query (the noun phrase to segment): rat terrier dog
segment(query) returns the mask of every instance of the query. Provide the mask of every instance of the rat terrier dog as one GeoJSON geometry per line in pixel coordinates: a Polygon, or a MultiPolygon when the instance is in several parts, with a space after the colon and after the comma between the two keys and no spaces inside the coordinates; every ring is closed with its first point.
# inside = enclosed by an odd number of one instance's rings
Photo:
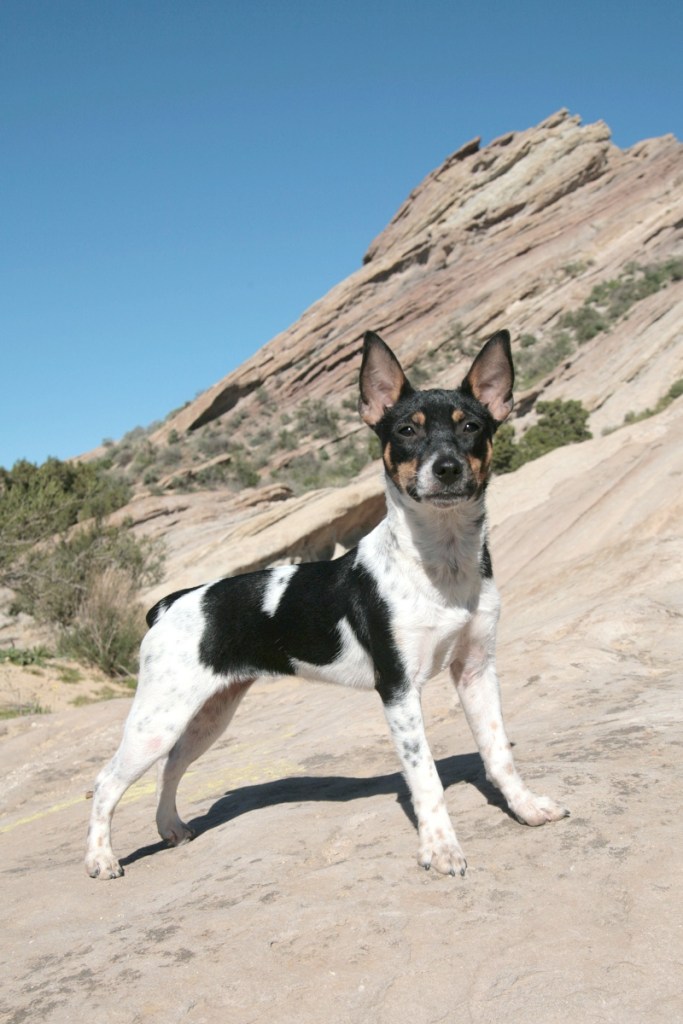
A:
{"type": "Polygon", "coordinates": [[[171,846],[193,838],[176,809],[176,790],[184,772],[223,732],[256,676],[295,675],[378,692],[409,789],[418,825],[418,864],[446,874],[464,874],[467,865],[447,811],[443,790],[424,731],[420,691],[429,678],[448,667],[490,780],[500,789],[517,819],[534,826],[566,816],[567,810],[545,796],[534,795],[518,775],[504,728],[493,652],[499,605],[488,549],[484,497],[491,466],[493,434],[512,409],[513,370],[509,334],[501,330],[486,342],[459,388],[418,391],[411,387],[395,355],[376,333],[366,333],[360,376],[360,415],[380,439],[386,475],[387,517],[352,550],[337,560],[265,569],[174,593],[160,601],[147,615],[151,628],[142,642],[139,683],[118,752],[98,776],[94,793],[85,869],[94,878],[114,878],[124,873],[110,846],[111,819],[118,801],[133,782],[159,760],[158,831],[171,846]]]}

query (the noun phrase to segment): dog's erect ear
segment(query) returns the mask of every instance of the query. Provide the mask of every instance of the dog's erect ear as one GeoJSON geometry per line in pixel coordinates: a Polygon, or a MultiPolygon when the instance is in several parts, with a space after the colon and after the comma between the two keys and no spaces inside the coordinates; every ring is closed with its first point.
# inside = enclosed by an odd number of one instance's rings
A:
{"type": "Polygon", "coordinates": [[[399,399],[413,391],[397,359],[391,350],[376,332],[367,331],[364,338],[363,353],[360,375],[360,390],[359,411],[362,418],[367,425],[374,427],[383,417],[387,409],[391,408],[399,399]]]}
{"type": "Polygon", "coordinates": [[[511,412],[514,404],[512,396],[514,381],[514,371],[511,354],[510,335],[507,330],[501,330],[492,336],[479,352],[461,386],[464,391],[472,395],[480,402],[487,407],[494,420],[499,423],[503,422],[511,412]]]}

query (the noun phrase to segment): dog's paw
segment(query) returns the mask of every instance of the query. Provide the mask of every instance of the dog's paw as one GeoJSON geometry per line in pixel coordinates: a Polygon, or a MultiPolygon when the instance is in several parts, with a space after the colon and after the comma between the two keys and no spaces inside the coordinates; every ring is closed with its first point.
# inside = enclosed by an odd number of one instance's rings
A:
{"type": "Polygon", "coordinates": [[[99,855],[89,855],[86,857],[85,864],[86,871],[90,877],[100,880],[108,880],[123,876],[124,870],[118,861],[113,854],[107,856],[99,855]]]}
{"type": "Polygon", "coordinates": [[[164,841],[171,847],[183,845],[192,841],[195,837],[195,832],[178,819],[176,822],[165,826],[159,826],[158,831],[164,841]]]}
{"type": "Polygon", "coordinates": [[[426,870],[433,868],[441,874],[454,876],[458,874],[464,877],[467,865],[462,849],[453,835],[451,838],[435,839],[421,842],[418,854],[418,864],[426,870]]]}
{"type": "Polygon", "coordinates": [[[568,809],[546,796],[537,796],[533,793],[529,793],[512,808],[515,814],[521,822],[530,826],[538,826],[567,817],[570,813],[568,809]]]}

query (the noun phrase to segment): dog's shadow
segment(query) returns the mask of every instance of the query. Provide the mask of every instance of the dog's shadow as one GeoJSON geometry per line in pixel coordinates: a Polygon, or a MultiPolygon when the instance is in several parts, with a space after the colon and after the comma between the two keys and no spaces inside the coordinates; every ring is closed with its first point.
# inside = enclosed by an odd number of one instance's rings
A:
{"type": "MultiPolygon", "coordinates": [[[[241,787],[222,796],[202,815],[186,822],[197,837],[244,814],[282,804],[314,801],[345,802],[381,795],[394,795],[413,827],[418,828],[406,784],[399,771],[389,774],[371,777],[329,776],[292,776],[241,787]]],[[[436,764],[444,789],[456,783],[467,782],[475,786],[489,803],[513,817],[500,794],[487,780],[479,753],[469,753],[440,759],[436,764]]],[[[167,848],[167,843],[161,841],[138,849],[120,860],[124,867],[167,848]]]]}

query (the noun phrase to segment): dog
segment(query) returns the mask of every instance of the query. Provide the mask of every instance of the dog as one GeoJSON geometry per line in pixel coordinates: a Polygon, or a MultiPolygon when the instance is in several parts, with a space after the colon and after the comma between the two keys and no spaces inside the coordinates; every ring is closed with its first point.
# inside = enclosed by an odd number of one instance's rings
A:
{"type": "Polygon", "coordinates": [[[569,811],[548,797],[532,794],[517,772],[503,722],[494,653],[499,604],[488,547],[485,494],[491,470],[493,435],[512,410],[514,374],[509,332],[499,330],[482,347],[458,389],[415,390],[393,352],[375,332],[365,334],[360,375],[359,415],[380,439],[386,482],[387,517],[354,548],[336,560],[264,569],[169,594],[148,612],[149,630],[141,645],[139,684],[120,747],[96,780],[85,864],[89,876],[108,880],[124,873],[110,846],[111,819],[118,801],[133,782],[159,760],[158,832],[169,845],[180,845],[194,837],[176,810],[176,790],[184,772],[225,730],[242,698],[259,675],[294,675],[378,692],[409,790],[418,827],[418,864],[447,875],[464,875],[467,865],[447,810],[443,790],[425,734],[420,692],[430,677],[448,668],[490,780],[502,792],[512,813],[523,823],[536,826],[565,817],[569,811]]]}

